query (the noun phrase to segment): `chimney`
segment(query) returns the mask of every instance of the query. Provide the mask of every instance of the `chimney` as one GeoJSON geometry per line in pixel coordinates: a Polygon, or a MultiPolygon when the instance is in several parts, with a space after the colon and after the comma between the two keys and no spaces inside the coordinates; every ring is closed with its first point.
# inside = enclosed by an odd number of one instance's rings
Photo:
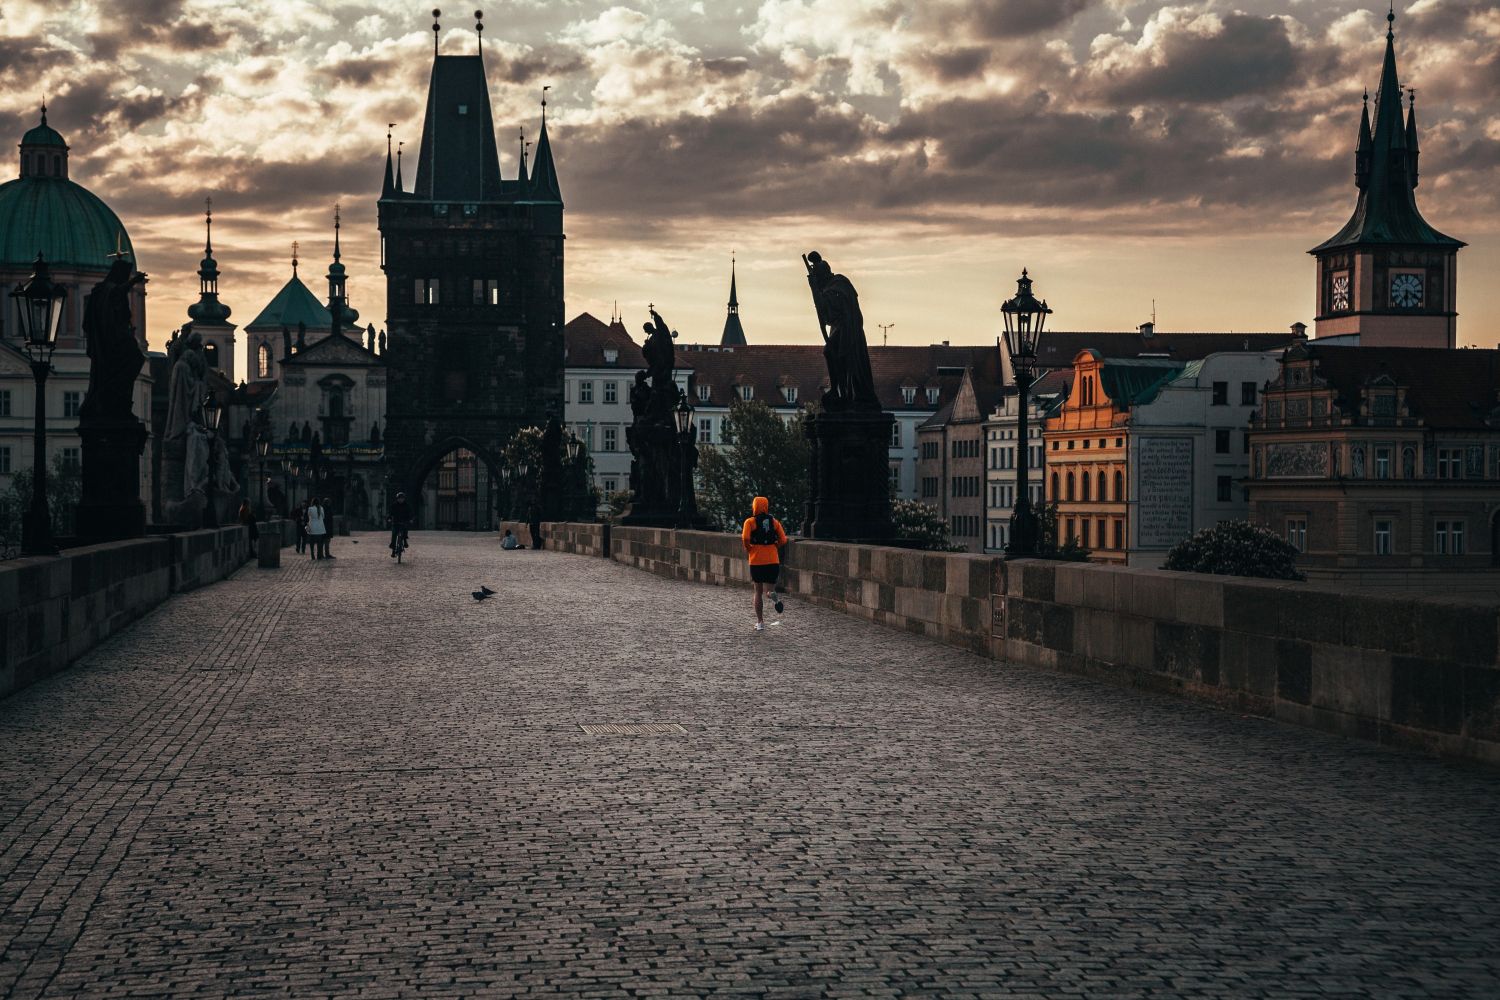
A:
{"type": "Polygon", "coordinates": [[[1305,323],[1300,322],[1296,322],[1291,325],[1291,330],[1293,335],[1301,339],[1306,339],[1306,333],[1307,327],[1305,323]]]}
{"type": "Polygon", "coordinates": [[[1143,338],[1150,339],[1154,334],[1154,322],[1147,322],[1142,324],[1138,328],[1139,333],[1143,338]]]}

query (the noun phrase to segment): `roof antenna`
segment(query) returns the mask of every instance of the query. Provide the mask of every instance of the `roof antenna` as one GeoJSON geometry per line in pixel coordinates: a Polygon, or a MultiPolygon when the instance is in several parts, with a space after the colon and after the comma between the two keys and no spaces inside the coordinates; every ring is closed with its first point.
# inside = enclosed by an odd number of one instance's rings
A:
{"type": "Polygon", "coordinates": [[[212,256],[211,234],[212,220],[212,196],[205,198],[206,239],[205,248],[205,256],[212,256]]]}
{"type": "Polygon", "coordinates": [[[882,329],[882,347],[888,346],[888,331],[896,325],[895,323],[884,323],[880,324],[876,324],[882,329]]]}
{"type": "Polygon", "coordinates": [[[298,270],[298,257],[300,245],[298,241],[294,241],[292,245],[292,255],[293,277],[296,278],[298,270]]]}
{"type": "Polygon", "coordinates": [[[440,23],[439,19],[441,15],[440,9],[434,8],[432,12],[434,20],[432,29],[434,33],[434,57],[436,58],[438,54],[439,39],[440,33],[440,23]]]}
{"type": "Polygon", "coordinates": [[[482,61],[483,48],[482,43],[482,36],[484,28],[482,20],[483,14],[482,10],[476,9],[475,14],[478,53],[482,61]]]}

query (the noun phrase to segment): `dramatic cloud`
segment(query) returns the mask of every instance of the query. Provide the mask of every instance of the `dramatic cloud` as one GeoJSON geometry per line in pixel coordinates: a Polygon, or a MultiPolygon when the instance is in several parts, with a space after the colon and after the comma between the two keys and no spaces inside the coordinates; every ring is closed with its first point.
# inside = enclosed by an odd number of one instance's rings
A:
{"type": "MultiPolygon", "coordinates": [[[[1191,0],[1165,5],[1133,0],[761,0],[737,5],[668,0],[517,0],[491,11],[484,47],[505,174],[514,176],[521,127],[534,136],[543,86],[568,211],[570,311],[608,308],[667,282],[684,303],[683,325],[712,329],[723,307],[723,259],[732,245],[744,261],[741,294],[777,323],[805,307],[793,263],[804,239],[837,239],[881,285],[901,336],[932,341],[973,325],[973,309],[993,309],[995,274],[1023,256],[1064,286],[1049,291],[1099,326],[1130,326],[1153,296],[1176,302],[1194,324],[1243,329],[1306,319],[1311,292],[1302,251],[1331,232],[1352,208],[1351,156],[1361,88],[1376,85],[1385,34],[1384,5],[1353,0],[1191,0]],[[1259,276],[1271,270],[1289,291],[1267,298],[1259,276]]],[[[202,198],[214,195],[225,295],[246,318],[285,280],[291,240],[303,242],[304,276],[322,271],[333,202],[344,204],[346,261],[366,318],[379,321],[382,288],[373,220],[389,122],[410,150],[420,132],[433,37],[425,9],[388,0],[76,0],[8,0],[0,16],[0,133],[16,136],[31,125],[42,93],[72,147],[73,175],[116,206],[152,279],[151,338],[160,344],[193,297],[202,198]]],[[[1474,243],[1467,260],[1495,262],[1500,201],[1500,10],[1492,0],[1418,0],[1397,16],[1402,81],[1416,90],[1423,138],[1423,209],[1435,223],[1474,243]]],[[[1478,340],[1500,323],[1500,294],[1469,282],[1459,307],[1478,340]]],[[[447,53],[475,50],[468,10],[444,19],[438,42],[447,53]]]]}

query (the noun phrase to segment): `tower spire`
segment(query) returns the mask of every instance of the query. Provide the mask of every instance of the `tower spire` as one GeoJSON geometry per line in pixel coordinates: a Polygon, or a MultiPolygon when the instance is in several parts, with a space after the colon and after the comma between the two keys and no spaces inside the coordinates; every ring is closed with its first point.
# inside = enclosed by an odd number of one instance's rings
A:
{"type": "Polygon", "coordinates": [[[212,227],[212,198],[208,196],[205,200],[205,249],[198,273],[200,280],[200,300],[187,308],[188,314],[195,324],[210,326],[220,326],[226,322],[232,310],[219,302],[217,285],[219,270],[213,255],[211,235],[212,227]]]}
{"type": "Polygon", "coordinates": [[[340,261],[341,257],[340,232],[341,228],[341,208],[340,204],[336,203],[334,224],[335,234],[335,240],[333,252],[333,260],[336,262],[340,261]]]}
{"type": "Polygon", "coordinates": [[[542,108],[542,120],[536,146],[536,153],[531,167],[530,186],[530,199],[536,201],[553,201],[561,203],[560,187],[550,145],[546,117],[546,93],[550,89],[550,85],[543,87],[542,108]]]}
{"type": "Polygon", "coordinates": [[[402,170],[402,160],[404,141],[398,141],[396,151],[396,172],[395,179],[396,191],[404,193],[402,170]]]}
{"type": "Polygon", "coordinates": [[[736,256],[732,250],[731,259],[731,285],[725,324],[721,338],[721,346],[746,346],[747,342],[739,315],[739,304],[737,294],[736,256]]]}
{"type": "Polygon", "coordinates": [[[293,277],[296,278],[298,274],[299,259],[298,258],[300,245],[298,241],[294,241],[292,245],[292,257],[293,277]]]}
{"type": "Polygon", "coordinates": [[[205,249],[205,257],[212,257],[211,230],[212,232],[212,198],[210,196],[205,199],[205,224],[206,228],[205,249]]]}
{"type": "Polygon", "coordinates": [[[393,164],[393,155],[392,142],[395,123],[389,123],[387,134],[387,157],[382,194],[382,198],[388,198],[394,193],[395,187],[393,164]]]}

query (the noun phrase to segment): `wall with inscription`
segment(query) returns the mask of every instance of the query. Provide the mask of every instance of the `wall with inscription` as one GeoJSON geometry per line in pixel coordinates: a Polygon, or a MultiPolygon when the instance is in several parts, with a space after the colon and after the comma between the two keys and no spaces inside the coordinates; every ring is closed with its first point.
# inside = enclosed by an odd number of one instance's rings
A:
{"type": "Polygon", "coordinates": [[[1137,545],[1141,548],[1169,548],[1190,535],[1193,530],[1193,462],[1194,438],[1181,436],[1156,436],[1139,438],[1136,455],[1137,545]]]}

